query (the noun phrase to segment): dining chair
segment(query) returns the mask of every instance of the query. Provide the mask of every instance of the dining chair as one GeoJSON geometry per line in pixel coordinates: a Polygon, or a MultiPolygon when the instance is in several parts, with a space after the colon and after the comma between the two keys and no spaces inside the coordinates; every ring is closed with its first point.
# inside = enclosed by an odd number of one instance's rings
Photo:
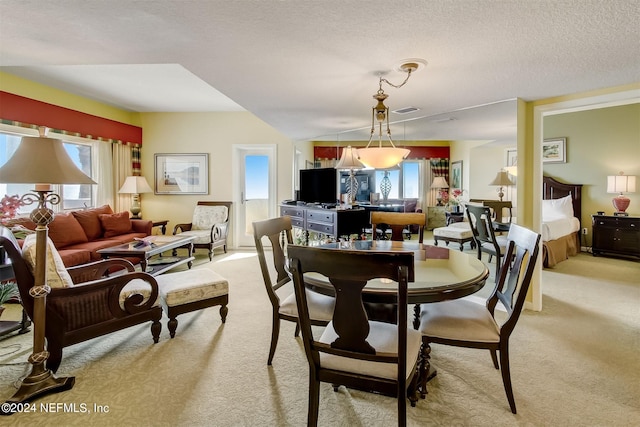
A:
{"type": "Polygon", "coordinates": [[[421,370],[420,388],[423,396],[426,392],[426,384],[430,368],[429,360],[431,349],[429,344],[434,343],[463,347],[486,349],[490,351],[494,367],[501,370],[504,387],[511,411],[516,415],[516,406],[511,382],[509,362],[509,338],[515,327],[521,313],[537,260],[541,235],[524,227],[512,224],[507,237],[508,244],[498,281],[496,286],[484,305],[465,299],[459,299],[422,305],[419,330],[423,336],[423,356],[421,370]],[[495,316],[495,309],[499,301],[506,311],[506,318],[495,316]],[[497,352],[500,352],[500,363],[498,364],[497,352]]]}
{"type": "Polygon", "coordinates": [[[288,247],[289,270],[293,277],[303,341],[309,367],[308,426],[317,426],[321,382],[332,383],[335,392],[340,385],[356,389],[379,393],[397,398],[398,425],[406,426],[406,401],[408,397],[413,407],[418,400],[417,387],[421,339],[420,332],[407,328],[407,281],[414,264],[412,252],[381,252],[333,249],[292,245],[288,247]],[[305,274],[320,275],[326,277],[333,287],[337,296],[332,320],[317,340],[311,327],[309,303],[305,285],[305,274]],[[368,282],[377,278],[389,279],[397,282],[397,298],[398,312],[396,324],[368,320],[362,299],[362,290],[368,282]]]}
{"type": "Polygon", "coordinates": [[[501,235],[495,236],[494,226],[492,221],[490,208],[486,206],[482,206],[467,204],[465,207],[470,225],[477,248],[478,259],[482,259],[482,252],[489,254],[489,263],[494,255],[496,258],[496,271],[495,276],[497,281],[499,268],[500,270],[501,260],[506,248],[506,236],[501,235]]]}
{"type": "Polygon", "coordinates": [[[400,241],[404,241],[404,233],[408,226],[415,225],[418,229],[418,239],[419,243],[423,243],[424,228],[426,224],[426,217],[425,213],[419,212],[397,212],[371,211],[370,220],[372,227],[372,239],[378,235],[377,229],[382,227],[383,233],[390,227],[392,231],[391,240],[400,241]]]}
{"type": "MultiPolygon", "coordinates": [[[[277,345],[281,320],[296,322],[295,337],[299,335],[298,311],[296,305],[296,301],[292,286],[288,287],[290,292],[281,300],[279,294],[284,294],[284,290],[277,292],[291,281],[290,277],[285,269],[285,248],[293,242],[291,217],[283,216],[261,221],[253,222],[254,238],[257,253],[267,293],[272,306],[272,335],[267,365],[271,365],[277,345]],[[271,269],[268,263],[262,238],[267,238],[271,245],[273,260],[271,269]]],[[[325,326],[331,319],[335,302],[335,298],[309,291],[309,300],[311,321],[312,325],[325,326]]]]}

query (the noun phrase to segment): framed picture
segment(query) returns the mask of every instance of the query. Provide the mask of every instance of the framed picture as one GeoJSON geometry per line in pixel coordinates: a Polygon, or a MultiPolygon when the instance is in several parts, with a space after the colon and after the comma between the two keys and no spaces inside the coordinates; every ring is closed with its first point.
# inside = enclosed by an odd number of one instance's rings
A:
{"type": "Polygon", "coordinates": [[[543,163],[566,163],[566,138],[555,138],[553,139],[545,139],[542,144],[542,155],[543,163]]]}
{"type": "Polygon", "coordinates": [[[462,189],[462,161],[456,161],[451,164],[450,188],[451,189],[462,189]]]}
{"type": "Polygon", "coordinates": [[[164,153],[160,154],[155,154],[155,194],[208,194],[208,154],[171,154],[164,153]]]}
{"type": "Polygon", "coordinates": [[[518,166],[517,165],[517,150],[513,149],[508,149],[506,152],[506,167],[518,166]]]}

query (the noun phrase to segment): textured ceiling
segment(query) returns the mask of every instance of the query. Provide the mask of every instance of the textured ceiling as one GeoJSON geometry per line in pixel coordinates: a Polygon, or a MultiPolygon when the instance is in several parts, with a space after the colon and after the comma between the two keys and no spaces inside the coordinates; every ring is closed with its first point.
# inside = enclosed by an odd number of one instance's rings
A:
{"type": "Polygon", "coordinates": [[[292,139],[353,139],[370,128],[370,110],[380,74],[397,84],[405,77],[395,69],[404,58],[423,58],[429,65],[415,74],[402,89],[383,86],[391,110],[411,106],[421,110],[402,116],[392,114],[392,131],[395,139],[461,139],[515,141],[515,98],[534,100],[640,82],[640,2],[636,0],[412,0],[379,1],[341,0],[307,1],[282,0],[194,1],[1,0],[0,5],[0,70],[133,111],[235,111],[246,109],[292,139]]]}

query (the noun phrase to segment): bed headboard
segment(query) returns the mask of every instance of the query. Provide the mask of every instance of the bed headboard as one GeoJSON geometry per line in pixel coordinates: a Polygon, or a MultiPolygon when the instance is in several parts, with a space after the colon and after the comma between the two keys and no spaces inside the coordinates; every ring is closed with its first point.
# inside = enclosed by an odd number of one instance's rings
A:
{"type": "Polygon", "coordinates": [[[573,205],[574,214],[581,222],[581,194],[582,184],[566,184],[558,181],[551,177],[543,176],[543,200],[558,199],[571,194],[573,205]]]}

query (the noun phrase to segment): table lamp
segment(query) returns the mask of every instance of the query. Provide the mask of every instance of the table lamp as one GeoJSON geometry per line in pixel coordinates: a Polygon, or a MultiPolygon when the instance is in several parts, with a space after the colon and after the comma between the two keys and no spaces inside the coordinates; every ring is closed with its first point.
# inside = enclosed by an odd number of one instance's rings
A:
{"type": "Polygon", "coordinates": [[[607,177],[607,193],[618,193],[620,194],[612,199],[612,203],[616,210],[615,215],[627,215],[626,210],[630,203],[630,199],[622,193],[632,193],[636,192],[636,177],[634,176],[624,175],[624,173],[620,171],[619,175],[607,177]]]}
{"type": "Polygon", "coordinates": [[[349,176],[346,187],[347,187],[347,192],[349,196],[349,204],[352,204],[355,200],[359,185],[357,180],[354,175],[354,171],[362,169],[366,166],[358,159],[357,150],[348,145],[347,147],[343,149],[341,157],[335,168],[341,170],[349,170],[349,176]]]}
{"type": "Polygon", "coordinates": [[[132,215],[131,219],[140,219],[141,206],[140,203],[140,198],[139,194],[144,193],[151,193],[153,191],[143,176],[128,176],[118,193],[123,194],[132,194],[132,203],[130,209],[132,215]]]}
{"type": "Polygon", "coordinates": [[[440,176],[437,177],[435,177],[431,185],[432,190],[433,189],[438,189],[437,206],[443,206],[441,192],[444,189],[450,188],[444,177],[440,176]]]}
{"type": "Polygon", "coordinates": [[[17,392],[6,403],[27,402],[43,395],[67,390],[72,388],[75,382],[75,377],[64,377],[58,378],[44,365],[50,354],[46,349],[45,332],[46,298],[50,291],[46,277],[48,226],[53,220],[53,211],[46,206],[50,205],[60,204],[60,196],[51,192],[51,184],[97,184],[75,166],[65,149],[62,140],[45,137],[47,128],[40,128],[40,137],[23,137],[14,154],[0,169],[0,183],[8,183],[35,184],[34,192],[24,194],[21,199],[26,206],[37,202],[37,206],[31,213],[30,218],[36,225],[36,259],[34,275],[34,284],[28,293],[34,298],[33,313],[34,332],[33,337],[33,351],[28,360],[31,365],[31,373],[23,379],[17,392]]]}
{"type": "Polygon", "coordinates": [[[503,187],[506,186],[514,185],[514,182],[510,178],[508,172],[504,170],[500,170],[493,181],[489,185],[500,186],[497,190],[499,199],[502,202],[504,195],[503,187]]]}

